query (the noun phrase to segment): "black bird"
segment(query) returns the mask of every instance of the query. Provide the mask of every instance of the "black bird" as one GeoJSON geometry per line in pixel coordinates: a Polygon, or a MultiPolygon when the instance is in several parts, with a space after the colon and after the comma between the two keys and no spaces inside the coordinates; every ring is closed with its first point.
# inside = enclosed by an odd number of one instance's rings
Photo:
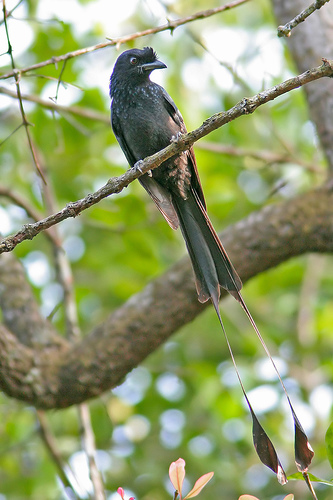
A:
{"type": "MultiPolygon", "coordinates": [[[[138,179],[149,194],[172,229],[176,229],[180,226],[194,270],[199,301],[204,302],[210,298],[217,309],[220,295],[220,287],[225,288],[239,300],[239,291],[242,286],[241,280],[232,265],[222,244],[207,215],[205,201],[197,169],[193,148],[167,160],[149,174],[145,174],[138,179]]],[[[157,55],[152,48],[146,46],[143,50],[133,49],[123,52],[117,59],[110,81],[110,95],[112,99],[111,112],[111,120],[113,131],[131,167],[137,162],[159,151],[169,145],[171,141],[179,135],[187,132],[183,119],[177,107],[171,98],[161,86],[151,81],[149,77],[153,70],[166,68],[165,64],[157,59],[157,55]]]]}
{"type": "MultiPolygon", "coordinates": [[[[255,323],[240,293],[243,284],[231,263],[224,248],[207,215],[205,200],[198,173],[193,148],[167,160],[148,174],[143,175],[138,179],[153,200],[172,229],[180,227],[190,256],[194,272],[199,301],[204,302],[211,299],[219,319],[241,387],[250,410],[253,423],[253,439],[256,450],[263,463],[274,471],[282,485],[286,482],[285,474],[271,442],[258,420],[246,395],[222,321],[219,310],[220,287],[224,288],[240,302],[274,367],[287,398],[295,424],[295,458],[298,471],[305,472],[312,460],[313,453],[303,429],[295,413],[280,375],[255,323]]],[[[111,110],[111,122],[114,133],[131,167],[141,160],[163,149],[180,134],[186,133],[186,127],[180,113],[172,99],[162,87],[150,80],[149,76],[153,70],[166,68],[165,64],[157,59],[157,55],[152,48],[146,46],[143,50],[133,49],[123,52],[116,61],[110,82],[111,110]]]]}

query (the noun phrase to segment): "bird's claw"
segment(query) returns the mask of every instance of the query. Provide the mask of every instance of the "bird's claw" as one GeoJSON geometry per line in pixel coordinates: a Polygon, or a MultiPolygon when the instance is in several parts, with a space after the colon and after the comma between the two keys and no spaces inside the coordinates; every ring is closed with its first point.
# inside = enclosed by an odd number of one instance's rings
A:
{"type": "Polygon", "coordinates": [[[178,142],[178,141],[182,136],[183,134],[179,131],[180,132],[176,132],[178,133],[172,136],[170,141],[171,143],[178,142]]]}
{"type": "Polygon", "coordinates": [[[139,160],[134,164],[134,168],[140,172],[142,175],[143,173],[142,169],[143,161],[143,160],[139,160]]]}
{"type": "MultiPolygon", "coordinates": [[[[134,165],[133,169],[134,168],[137,169],[142,175],[143,173],[142,166],[144,162],[143,160],[138,160],[134,165]]],[[[152,170],[150,170],[146,172],[149,177],[152,177],[152,170]]]]}

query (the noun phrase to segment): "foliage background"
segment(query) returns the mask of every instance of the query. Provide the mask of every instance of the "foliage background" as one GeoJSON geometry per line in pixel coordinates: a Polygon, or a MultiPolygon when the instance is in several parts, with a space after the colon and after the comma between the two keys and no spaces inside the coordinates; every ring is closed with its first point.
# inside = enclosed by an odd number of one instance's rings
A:
{"type": "MultiPolygon", "coordinates": [[[[305,485],[291,482],[283,489],[272,474],[261,465],[253,449],[249,417],[214,312],[209,308],[129,375],[123,385],[90,403],[98,460],[110,499],[120,484],[137,498],[161,500],[172,495],[167,477],[168,465],[180,456],[186,460],[189,483],[207,471],[215,471],[214,480],[201,495],[231,499],[245,492],[276,500],[291,492],[301,499],[308,498],[305,485]]],[[[325,166],[302,91],[295,91],[211,134],[208,139],[197,144],[196,153],[210,218],[218,231],[264,205],[294,196],[325,180],[325,166]],[[232,155],[209,151],[209,144],[233,146],[232,155]],[[265,161],[255,156],[275,152],[279,161],[265,161]]],[[[190,131],[217,110],[227,109],[245,95],[252,95],[296,73],[284,41],[278,41],[270,3],[261,0],[174,30],[142,38],[119,49],[152,45],[169,69],[155,75],[177,102],[190,131]]],[[[285,378],[286,385],[316,453],[311,472],[329,480],[331,473],[324,446],[324,435],[332,416],[332,261],[330,256],[307,255],[290,261],[252,280],[244,289],[244,297],[285,378]]],[[[74,276],[80,325],[84,333],[184,254],[182,236],[170,230],[136,182],[119,195],[104,201],[75,219],[66,221],[59,227],[74,276]]],[[[220,4],[216,1],[193,0],[173,1],[123,0],[119,6],[107,1],[32,1],[23,1],[8,24],[17,67],[23,67],[100,41],[165,23],[167,17],[182,16],[220,4]]],[[[58,209],[98,188],[111,176],[120,175],[127,166],[106,120],[89,120],[71,113],[54,113],[34,103],[24,103],[32,134],[51,184],[58,209]]],[[[35,409],[0,395],[0,497],[12,499],[66,498],[53,464],[38,433],[35,409]]],[[[292,455],[292,426],[282,392],[247,321],[232,298],[225,299],[220,307],[248,393],[278,448],[288,473],[295,472],[292,455]]],[[[48,66],[21,80],[22,92],[56,100],[60,104],[90,108],[108,117],[108,79],[118,52],[113,47],[69,60],[64,67],[48,66]],[[60,72],[62,83],[57,89],[60,72]]],[[[27,200],[30,206],[45,214],[40,182],[32,162],[23,127],[10,136],[21,121],[17,102],[0,94],[1,136],[0,161],[1,183],[27,200]]],[[[17,247],[15,254],[22,260],[46,316],[55,311],[53,320],[58,329],[65,330],[61,287],[57,282],[53,250],[47,238],[42,235],[17,247]]],[[[59,450],[76,472],[80,483],[79,493],[84,499],[92,492],[84,454],[81,449],[76,407],[47,413],[59,450]]],[[[27,221],[27,212],[7,199],[0,198],[0,230],[11,234],[27,221]]],[[[1,72],[10,70],[3,23],[1,27],[1,72]]],[[[319,498],[329,499],[328,487],[318,486],[319,498]]],[[[13,90],[13,81],[0,82],[13,90]]]]}

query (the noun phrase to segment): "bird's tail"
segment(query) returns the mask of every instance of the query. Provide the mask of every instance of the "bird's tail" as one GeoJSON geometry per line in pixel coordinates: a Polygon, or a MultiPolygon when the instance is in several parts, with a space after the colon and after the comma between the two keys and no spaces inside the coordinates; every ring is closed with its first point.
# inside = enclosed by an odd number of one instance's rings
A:
{"type": "Polygon", "coordinates": [[[173,197],[172,201],[178,216],[180,227],[185,240],[195,274],[197,291],[200,303],[211,299],[220,322],[243,393],[250,410],[253,424],[253,438],[255,447],[260,459],[264,464],[275,472],[280,483],[285,484],[287,478],[271,441],[262,427],[252,407],[242,382],[222,320],[219,309],[220,286],[226,289],[241,305],[244,310],[276,372],[285,394],[294,420],[295,438],[295,461],[299,472],[306,475],[314,454],[306,435],[295,412],[285,386],[272,357],[248,309],[240,292],[243,284],[231,263],[224,248],[217,235],[199,198],[193,193],[185,200],[178,197],[173,197]]]}
{"type": "Polygon", "coordinates": [[[195,192],[191,192],[190,196],[185,200],[175,196],[172,201],[178,216],[181,229],[191,260],[195,275],[196,286],[200,302],[205,302],[210,298],[216,306],[220,296],[220,287],[224,288],[238,300],[239,291],[242,287],[242,283],[209,219],[206,211],[195,192]]]}

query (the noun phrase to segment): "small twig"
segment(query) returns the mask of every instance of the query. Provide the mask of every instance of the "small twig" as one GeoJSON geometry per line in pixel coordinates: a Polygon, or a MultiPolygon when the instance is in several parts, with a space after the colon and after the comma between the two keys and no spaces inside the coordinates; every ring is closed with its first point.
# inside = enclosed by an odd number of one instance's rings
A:
{"type": "Polygon", "coordinates": [[[24,109],[23,104],[19,82],[20,82],[21,75],[19,71],[17,71],[13,55],[13,52],[10,40],[9,35],[7,20],[7,16],[6,5],[5,0],[3,0],[3,9],[4,23],[6,35],[8,46],[8,53],[10,57],[13,74],[15,78],[16,87],[19,104],[23,125],[24,125],[29,146],[33,159],[33,161],[38,172],[44,183],[45,183],[45,179],[41,170],[39,163],[29,130],[29,123],[27,120],[24,109]]]}
{"type": "MultiPolygon", "coordinates": [[[[19,0],[19,2],[15,5],[17,6],[15,6],[9,11],[7,11],[7,19],[12,16],[13,13],[19,6],[23,1],[24,0],[19,0]]],[[[3,23],[4,25],[5,20],[4,19],[0,21],[0,27],[3,23]]]]}
{"type": "MultiPolygon", "coordinates": [[[[65,312],[67,336],[70,338],[79,337],[80,333],[78,322],[78,318],[72,272],[69,262],[65,253],[59,244],[54,246],[55,257],[58,277],[64,292],[64,298],[63,300],[65,312]]],[[[96,450],[94,436],[91,424],[89,409],[87,404],[83,403],[78,406],[78,414],[81,425],[82,433],[82,442],[87,458],[90,475],[94,491],[94,500],[104,500],[106,499],[101,475],[97,467],[95,459],[96,450]]],[[[44,196],[48,210],[53,212],[55,205],[53,194],[48,183],[44,188],[44,196]]],[[[52,227],[55,237],[60,240],[57,227],[52,227]]]]}
{"type": "MultiPolygon", "coordinates": [[[[24,209],[27,214],[30,218],[36,222],[41,219],[42,215],[30,205],[30,203],[20,195],[19,195],[8,188],[0,185],[0,196],[7,198],[10,200],[16,205],[24,209]]],[[[55,246],[59,246],[59,242],[52,231],[46,230],[45,234],[55,246]]]]}
{"type": "Polygon", "coordinates": [[[312,496],[314,500],[318,500],[317,496],[315,492],[312,484],[308,474],[307,472],[304,472],[302,473],[305,481],[312,496]]]}
{"type": "MultiPolygon", "coordinates": [[[[10,135],[6,135],[8,136],[0,142],[0,147],[18,131],[23,125],[23,123],[19,123],[21,124],[17,126],[13,131],[8,134],[10,135]]],[[[17,94],[15,92],[14,95],[15,93],[15,98],[17,98],[17,94]]]]}
{"type": "MultiPolygon", "coordinates": [[[[64,298],[63,300],[65,312],[67,336],[71,338],[80,336],[80,332],[78,324],[78,318],[73,281],[72,270],[66,255],[62,248],[59,244],[54,246],[55,257],[58,277],[64,292],[64,298]]],[[[78,413],[82,431],[82,442],[87,458],[90,477],[93,485],[94,495],[94,500],[104,500],[106,499],[101,475],[97,467],[95,459],[96,450],[93,430],[92,429],[89,409],[86,403],[81,403],[78,408],[78,413]]],[[[55,203],[52,191],[48,183],[44,188],[44,196],[47,207],[50,212],[54,211],[55,203]]],[[[55,237],[60,240],[57,227],[52,227],[55,237]]]]}
{"type": "Polygon", "coordinates": [[[240,76],[235,69],[232,64],[226,62],[221,60],[212,52],[208,48],[206,44],[200,36],[196,33],[187,28],[187,32],[194,42],[197,44],[217,62],[220,66],[224,68],[230,73],[233,78],[234,83],[239,85],[243,89],[247,92],[253,91],[252,90],[251,86],[246,82],[244,78],[240,77],[240,76]]]}
{"type": "MultiPolygon", "coordinates": [[[[78,337],[80,333],[78,325],[78,319],[73,281],[72,271],[66,255],[61,245],[61,238],[59,234],[57,226],[53,226],[52,230],[54,238],[57,243],[53,245],[58,279],[62,287],[64,295],[62,300],[64,307],[66,322],[66,333],[68,338],[74,337],[78,337]]],[[[52,214],[55,210],[56,205],[50,184],[45,184],[43,192],[45,202],[48,212],[52,214]]]]}
{"type": "MultiPolygon", "coordinates": [[[[59,476],[62,482],[65,489],[70,491],[70,500],[79,498],[76,493],[75,489],[69,476],[66,470],[70,470],[69,465],[64,462],[59,451],[58,450],[56,445],[55,440],[51,432],[45,415],[45,411],[41,410],[37,410],[37,415],[39,426],[39,432],[44,443],[51,457],[57,468],[59,476]]],[[[74,478],[73,471],[70,471],[74,478]]]]}
{"type": "Polygon", "coordinates": [[[277,164],[289,162],[292,162],[299,165],[312,172],[321,173],[321,169],[314,165],[301,160],[294,155],[292,155],[288,152],[284,153],[278,153],[268,150],[261,150],[257,151],[229,145],[211,142],[202,141],[197,144],[195,148],[217,153],[239,157],[251,157],[267,164],[277,164]]]}
{"type": "Polygon", "coordinates": [[[78,406],[79,415],[82,427],[82,445],[85,452],[87,456],[88,461],[88,465],[90,473],[90,478],[92,482],[93,486],[94,494],[94,500],[105,500],[106,498],[105,492],[101,475],[95,461],[96,450],[94,434],[91,423],[89,408],[86,403],[83,403],[78,406]]]}
{"type": "Polygon", "coordinates": [[[94,193],[74,202],[70,203],[60,211],[36,223],[24,225],[16,234],[4,238],[0,243],[0,253],[12,251],[22,241],[33,238],[42,231],[70,217],[75,217],[83,211],[114,193],[118,193],[128,186],[131,182],[150,170],[156,168],[169,158],[189,149],[195,142],[217,129],[241,116],[253,113],[260,106],[292,90],[323,77],[333,77],[333,61],[323,60],[323,65],[309,70],[302,74],[277,85],[250,98],[244,98],[228,111],[216,113],[205,121],[199,128],[181,137],[159,152],[147,158],[140,164],[139,168],[135,166],[118,177],[110,179],[104,186],[94,193]]]}
{"type": "Polygon", "coordinates": [[[299,302],[297,320],[297,333],[300,344],[308,348],[312,346],[315,341],[314,332],[315,331],[314,306],[318,298],[321,282],[326,265],[326,261],[324,255],[310,254],[306,260],[306,266],[304,276],[302,280],[299,296],[299,302]]]}
{"type": "MultiPolygon", "coordinates": [[[[33,102],[39,105],[48,109],[56,111],[60,113],[67,113],[74,114],[81,117],[102,122],[110,125],[110,117],[104,113],[99,113],[93,110],[86,108],[82,108],[75,106],[65,106],[58,104],[51,100],[47,101],[33,95],[21,94],[21,98],[26,101],[33,102]]],[[[16,99],[18,98],[17,93],[6,88],[0,86],[0,93],[16,99]]]]}
{"type": "Polygon", "coordinates": [[[320,9],[324,4],[329,2],[331,0],[315,0],[309,7],[305,9],[293,19],[289,22],[282,26],[282,25],[277,28],[278,37],[290,37],[291,33],[291,30],[301,23],[305,21],[305,19],[311,15],[314,11],[320,9]]]}
{"type": "Polygon", "coordinates": [[[20,207],[24,209],[28,216],[35,221],[36,221],[40,220],[41,214],[30,205],[29,202],[20,195],[19,195],[8,188],[3,186],[0,186],[0,196],[5,197],[12,201],[15,204],[20,207]]]}
{"type": "Polygon", "coordinates": [[[54,100],[56,103],[58,99],[58,96],[60,85],[62,81],[62,76],[65,70],[66,65],[67,61],[64,61],[62,67],[62,68],[59,75],[57,83],[56,94],[54,100]]]}
{"type": "MultiPolygon", "coordinates": [[[[119,48],[121,44],[131,41],[135,39],[165,31],[170,30],[171,32],[178,27],[183,25],[200,19],[204,19],[225,11],[232,9],[249,1],[250,0],[236,0],[222,6],[199,12],[187,17],[169,21],[165,24],[160,26],[148,29],[125,36],[120,38],[110,39],[106,42],[67,53],[27,67],[20,70],[21,74],[50,65],[56,65],[61,62],[66,61],[75,57],[108,47],[113,46],[119,48]]],[[[11,77],[15,77],[15,71],[13,71],[0,76],[0,79],[6,79],[11,77]]]]}

